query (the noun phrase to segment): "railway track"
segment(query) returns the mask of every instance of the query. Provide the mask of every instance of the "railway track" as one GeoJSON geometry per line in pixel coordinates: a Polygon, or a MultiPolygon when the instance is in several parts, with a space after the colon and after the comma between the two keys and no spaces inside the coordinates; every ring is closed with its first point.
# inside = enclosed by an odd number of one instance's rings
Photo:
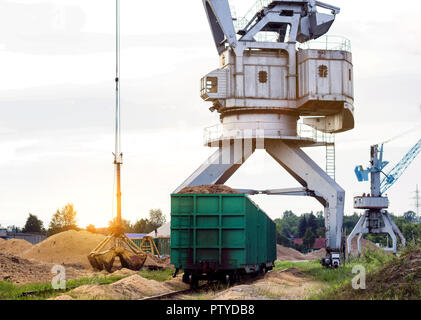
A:
{"type": "MultiPolygon", "coordinates": [[[[221,282],[216,281],[212,281],[199,286],[196,288],[192,288],[175,291],[162,294],[154,296],[138,299],[139,301],[154,300],[159,300],[172,299],[178,296],[186,294],[194,293],[198,293],[205,289],[216,291],[222,291],[227,289],[227,287],[219,288],[215,286],[221,282]]],[[[22,292],[16,298],[32,297],[38,297],[46,295],[53,293],[65,293],[73,289],[75,289],[80,286],[70,286],[65,289],[61,290],[57,290],[52,288],[47,288],[39,290],[22,292]]],[[[238,285],[251,283],[258,279],[262,276],[256,276],[258,277],[246,278],[241,280],[234,284],[229,286],[230,288],[238,285]]]]}
{"type": "MultiPolygon", "coordinates": [[[[204,284],[196,288],[192,289],[192,288],[166,293],[159,295],[139,299],[139,301],[154,300],[159,300],[172,299],[178,296],[191,293],[197,293],[204,289],[207,289],[217,291],[222,291],[227,289],[227,287],[216,289],[214,286],[212,289],[212,285],[215,285],[219,283],[221,283],[217,281],[212,282],[204,284]]],[[[229,288],[244,284],[248,284],[252,283],[257,280],[262,278],[262,275],[258,275],[260,276],[250,278],[246,278],[239,281],[234,284],[230,285],[229,288]]],[[[267,271],[269,272],[267,273],[271,272],[273,271],[267,271]]]]}
{"type": "Polygon", "coordinates": [[[207,284],[203,285],[198,287],[199,288],[191,289],[192,288],[166,293],[159,295],[148,297],[144,297],[146,298],[139,299],[139,301],[154,300],[161,300],[168,299],[176,297],[180,295],[192,293],[196,293],[205,288],[210,286],[207,284]]]}

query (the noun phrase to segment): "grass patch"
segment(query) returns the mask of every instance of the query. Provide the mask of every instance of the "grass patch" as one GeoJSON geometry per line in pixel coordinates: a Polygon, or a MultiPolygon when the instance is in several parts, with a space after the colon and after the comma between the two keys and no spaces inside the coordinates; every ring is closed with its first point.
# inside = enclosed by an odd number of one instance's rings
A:
{"type": "Polygon", "coordinates": [[[161,270],[142,270],[138,272],[140,276],[149,280],[155,280],[161,282],[168,281],[166,280],[171,280],[174,273],[174,270],[170,269],[163,269],[161,270]]]}
{"type": "Polygon", "coordinates": [[[336,291],[350,284],[355,274],[352,273],[352,269],[356,266],[361,266],[365,267],[367,273],[369,273],[379,269],[385,264],[390,263],[397,259],[393,256],[385,253],[379,250],[363,250],[363,253],[359,259],[355,258],[350,260],[339,268],[337,269],[331,269],[323,267],[318,261],[304,262],[276,262],[275,266],[275,270],[279,270],[291,268],[297,268],[315,279],[325,284],[327,286],[319,293],[313,294],[309,299],[332,299],[336,291]]]}
{"type": "Polygon", "coordinates": [[[377,269],[367,274],[365,290],[355,290],[349,284],[327,297],[332,299],[373,300],[419,300],[421,297],[421,248],[416,246],[409,246],[402,251],[400,258],[395,258],[385,263],[377,269]]]}
{"type": "Polygon", "coordinates": [[[5,300],[42,300],[55,297],[59,295],[83,285],[89,285],[96,284],[102,285],[111,284],[122,279],[122,276],[112,276],[108,277],[96,277],[75,279],[66,281],[66,290],[53,290],[51,283],[40,283],[19,285],[3,281],[0,282],[0,299],[5,300]],[[29,292],[33,292],[32,294],[24,295],[29,292]]]}

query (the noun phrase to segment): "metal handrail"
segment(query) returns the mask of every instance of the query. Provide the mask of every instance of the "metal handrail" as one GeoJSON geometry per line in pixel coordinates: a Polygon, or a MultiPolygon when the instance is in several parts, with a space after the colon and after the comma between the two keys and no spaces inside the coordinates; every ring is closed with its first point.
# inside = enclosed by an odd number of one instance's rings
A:
{"type": "Polygon", "coordinates": [[[304,43],[297,44],[297,48],[302,49],[307,49],[330,50],[338,50],[351,52],[351,41],[343,36],[337,35],[325,35],[315,40],[308,41],[304,43]]]}
{"type": "MultiPolygon", "coordinates": [[[[264,139],[264,131],[268,124],[272,124],[279,125],[279,122],[259,121],[249,121],[245,122],[239,122],[224,124],[217,124],[204,129],[204,144],[208,144],[213,141],[238,138],[245,138],[250,137],[250,133],[254,132],[259,138],[259,130],[262,130],[261,138],[264,139]],[[254,129],[239,129],[235,128],[240,124],[244,124],[254,129]],[[234,128],[230,130],[230,124],[234,128]]],[[[304,139],[313,141],[317,143],[334,144],[335,140],[334,134],[324,133],[302,123],[297,123],[297,133],[296,137],[300,139],[304,139]]],[[[279,137],[286,137],[291,135],[285,132],[287,130],[277,129],[273,129],[279,132],[279,137]],[[284,131],[284,135],[282,131],[284,131]]]]}

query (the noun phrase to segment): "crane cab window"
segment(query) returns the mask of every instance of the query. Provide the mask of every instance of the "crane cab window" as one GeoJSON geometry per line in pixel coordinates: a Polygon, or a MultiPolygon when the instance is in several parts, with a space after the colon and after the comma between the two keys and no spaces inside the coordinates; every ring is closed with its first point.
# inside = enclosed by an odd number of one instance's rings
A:
{"type": "Polygon", "coordinates": [[[318,69],[319,77],[323,78],[327,78],[328,76],[328,67],[325,65],[320,65],[318,69]]]}
{"type": "Polygon", "coordinates": [[[207,77],[206,80],[206,92],[209,93],[217,93],[218,89],[218,78],[216,77],[207,77]]]}
{"type": "Polygon", "coordinates": [[[258,78],[260,83],[266,83],[268,79],[268,73],[265,71],[260,71],[258,74],[258,78]]]}

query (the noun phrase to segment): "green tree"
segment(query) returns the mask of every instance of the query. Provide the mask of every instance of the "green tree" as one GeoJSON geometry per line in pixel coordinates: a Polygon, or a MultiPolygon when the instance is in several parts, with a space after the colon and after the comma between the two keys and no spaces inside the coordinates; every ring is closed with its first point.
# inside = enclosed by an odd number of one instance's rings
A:
{"type": "Polygon", "coordinates": [[[348,235],[350,234],[357,223],[361,216],[357,213],[354,212],[354,214],[350,216],[344,216],[343,225],[344,232],[347,236],[348,235]]]}
{"type": "Polygon", "coordinates": [[[316,238],[316,236],[310,227],[305,231],[303,238],[303,243],[304,247],[308,249],[312,249],[314,245],[316,238]]]}
{"type": "Polygon", "coordinates": [[[24,227],[22,231],[25,233],[41,233],[45,232],[45,230],[43,224],[43,223],[37,216],[30,213],[27,219],[24,227]]]}
{"type": "Polygon", "coordinates": [[[325,238],[326,236],[326,229],[324,226],[322,227],[317,228],[316,232],[316,236],[319,238],[325,238]]]}
{"type": "Polygon", "coordinates": [[[74,209],[74,205],[69,203],[65,207],[60,210],[57,210],[53,216],[49,225],[48,235],[51,235],[65,231],[72,230],[78,230],[76,216],[77,213],[74,209]]]}
{"type": "Polygon", "coordinates": [[[299,222],[298,229],[298,237],[301,238],[303,237],[305,233],[308,228],[307,220],[305,215],[302,215],[299,222]]]}
{"type": "Polygon", "coordinates": [[[94,225],[91,224],[86,227],[86,231],[93,233],[96,233],[96,229],[94,225]]]}
{"type": "Polygon", "coordinates": [[[421,240],[421,230],[420,225],[419,225],[412,223],[408,223],[404,224],[401,230],[407,242],[416,242],[417,240],[421,240]]]}
{"type": "Polygon", "coordinates": [[[277,231],[277,236],[276,240],[277,244],[279,244],[286,247],[290,247],[292,246],[292,242],[284,235],[278,232],[277,231]]]}
{"type": "Polygon", "coordinates": [[[133,225],[133,232],[136,233],[150,233],[152,230],[153,232],[153,225],[152,227],[148,219],[144,218],[143,218],[139,220],[133,225]]]}
{"type": "Polygon", "coordinates": [[[316,216],[312,213],[308,214],[307,225],[310,229],[311,227],[312,232],[316,234],[317,232],[318,227],[317,222],[316,216]]]}
{"type": "Polygon", "coordinates": [[[416,221],[416,217],[417,217],[416,213],[412,211],[408,211],[403,214],[403,219],[404,217],[405,222],[410,223],[414,223],[416,221]]]}
{"type": "Polygon", "coordinates": [[[149,212],[149,222],[152,228],[152,230],[154,230],[162,226],[162,225],[166,223],[166,218],[163,214],[161,210],[162,209],[151,209],[149,212]]]}

